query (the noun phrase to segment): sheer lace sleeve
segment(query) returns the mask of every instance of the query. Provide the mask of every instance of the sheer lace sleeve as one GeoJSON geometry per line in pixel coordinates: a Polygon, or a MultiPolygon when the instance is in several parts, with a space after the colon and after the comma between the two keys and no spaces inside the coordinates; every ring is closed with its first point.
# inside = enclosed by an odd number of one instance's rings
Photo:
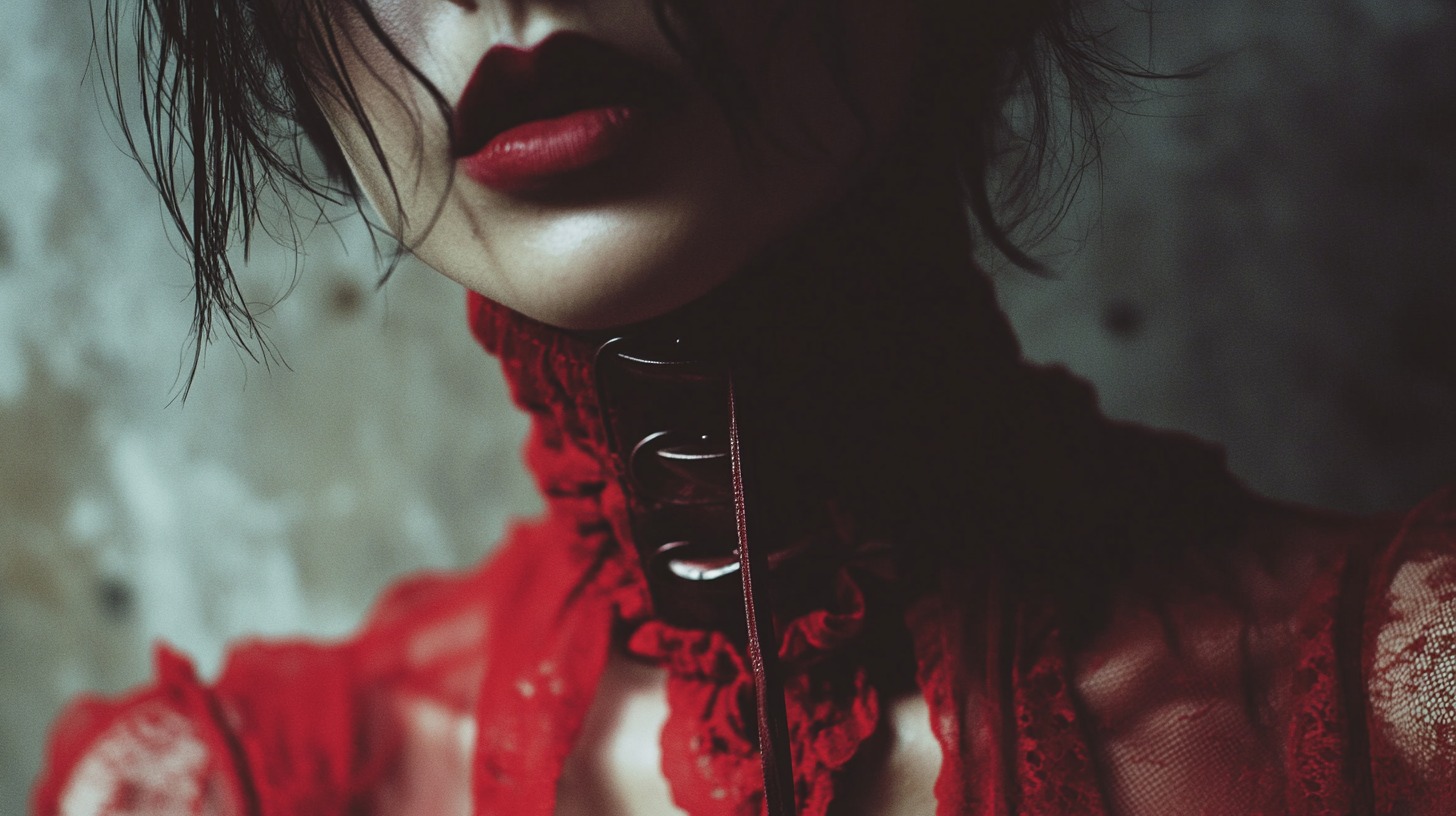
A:
{"type": "Polygon", "coordinates": [[[202,684],[188,660],[163,646],[157,650],[157,682],[116,701],[85,697],[72,705],[53,728],[46,764],[32,800],[36,816],[268,816],[288,814],[335,816],[351,812],[376,782],[386,756],[382,735],[371,732],[371,719],[361,716],[353,646],[286,642],[246,642],[233,649],[216,684],[202,684]]]}
{"type": "Polygon", "coordinates": [[[71,705],[53,727],[46,765],[35,792],[32,809],[37,816],[241,816],[245,811],[245,793],[236,758],[222,725],[215,695],[200,683],[187,660],[162,646],[156,653],[158,682],[121,700],[81,699],[71,705]]]}
{"type": "Polygon", "coordinates": [[[1456,487],[1436,495],[1415,510],[1374,574],[1366,630],[1366,657],[1369,687],[1373,784],[1380,812],[1407,814],[1450,813],[1456,798],[1456,487]]]}

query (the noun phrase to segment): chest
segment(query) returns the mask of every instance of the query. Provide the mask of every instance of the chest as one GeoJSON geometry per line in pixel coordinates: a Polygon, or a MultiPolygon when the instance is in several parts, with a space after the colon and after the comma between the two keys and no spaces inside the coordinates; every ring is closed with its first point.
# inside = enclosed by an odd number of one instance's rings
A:
{"type": "MultiPolygon", "coordinates": [[[[1113,813],[1129,816],[1186,812],[1223,816],[1246,814],[1278,791],[1263,789],[1278,777],[1273,745],[1244,712],[1247,689],[1217,661],[1186,654],[1176,662],[1156,649],[1124,648],[1077,671],[1075,685],[1101,798],[1113,813]]],[[[686,812],[675,804],[672,790],[663,774],[662,731],[669,714],[666,671],[616,656],[611,657],[557,784],[557,816],[675,816],[686,812]]],[[[945,758],[931,726],[932,712],[917,692],[882,701],[880,726],[838,781],[831,816],[934,814],[937,810],[935,786],[945,758]]],[[[471,761],[476,748],[472,718],[465,712],[416,703],[408,707],[408,725],[396,764],[401,777],[376,802],[376,812],[396,816],[469,814],[471,761]]],[[[957,761],[972,788],[995,799],[994,751],[988,723],[977,720],[993,708],[983,700],[966,705],[968,749],[957,761]]]]}
{"type": "MultiPolygon", "coordinates": [[[[675,804],[663,773],[660,734],[668,715],[665,671],[613,657],[609,665],[573,753],[568,757],[558,789],[557,816],[674,816],[685,813],[675,804]]],[[[886,702],[882,732],[862,749],[843,784],[833,812],[836,816],[885,815],[923,816],[935,812],[934,784],[942,762],[940,747],[931,730],[927,705],[918,695],[908,695],[886,702]]]]}
{"type": "MultiPolygon", "coordinates": [[[[1109,811],[1124,816],[1150,816],[1177,813],[1236,816],[1258,811],[1277,812],[1283,793],[1276,736],[1248,708],[1248,694],[1258,696],[1266,708],[1278,699],[1282,680],[1237,668],[1216,633],[1202,633],[1202,653],[1195,649],[1175,656],[1157,646],[1119,649],[1090,667],[1073,670],[1073,692],[1084,720],[1078,729],[1091,764],[1084,772],[1070,755],[1050,762],[1049,767],[1021,769],[1032,778],[1048,771],[1061,783],[1085,779],[1109,811]]],[[[661,816],[682,814],[663,775],[660,733],[668,715],[665,672],[614,657],[559,784],[557,816],[661,816]]],[[[918,691],[883,701],[880,728],[836,783],[836,797],[829,816],[926,816],[937,813],[936,782],[946,758],[932,728],[932,712],[918,691]]],[[[974,691],[965,712],[966,753],[949,761],[960,763],[975,797],[998,798],[994,769],[999,763],[987,718],[995,707],[974,691]]],[[[1052,747],[1036,745],[1036,729],[1021,731],[1018,744],[1046,752],[1052,747]]],[[[1162,643],[1151,636],[1137,643],[1162,643]]]]}

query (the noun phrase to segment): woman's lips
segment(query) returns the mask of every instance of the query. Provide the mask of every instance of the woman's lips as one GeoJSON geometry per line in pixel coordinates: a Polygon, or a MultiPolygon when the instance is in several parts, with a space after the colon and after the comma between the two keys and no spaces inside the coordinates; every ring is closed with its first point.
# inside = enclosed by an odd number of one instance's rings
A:
{"type": "Polygon", "coordinates": [[[643,111],[629,106],[617,106],[582,110],[551,119],[529,121],[506,130],[493,138],[477,152],[461,159],[461,166],[466,175],[486,186],[505,192],[517,192],[548,184],[555,178],[586,169],[614,155],[626,146],[637,129],[643,111]]]}
{"type": "Polygon", "coordinates": [[[626,150],[654,114],[669,108],[679,94],[670,76],[603,43],[569,31],[551,36],[530,50],[498,45],[485,54],[456,107],[452,137],[454,155],[465,175],[490,188],[509,193],[545,188],[602,163],[626,150]]]}

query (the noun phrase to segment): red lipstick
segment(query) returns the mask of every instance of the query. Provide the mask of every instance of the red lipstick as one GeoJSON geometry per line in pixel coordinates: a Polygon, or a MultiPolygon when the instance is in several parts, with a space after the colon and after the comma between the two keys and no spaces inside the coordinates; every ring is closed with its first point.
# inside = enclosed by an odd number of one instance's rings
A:
{"type": "Polygon", "coordinates": [[[544,189],[604,163],[629,148],[653,116],[670,109],[680,94],[673,80],[662,71],[599,41],[571,31],[555,34],[530,49],[502,45],[491,48],[482,59],[455,108],[451,150],[465,175],[494,190],[510,193],[544,189]]]}

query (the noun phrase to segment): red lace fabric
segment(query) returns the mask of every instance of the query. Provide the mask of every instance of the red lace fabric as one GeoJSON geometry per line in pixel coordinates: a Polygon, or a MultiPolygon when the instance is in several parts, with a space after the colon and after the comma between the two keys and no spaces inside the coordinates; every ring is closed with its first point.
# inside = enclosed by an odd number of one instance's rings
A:
{"type": "MultiPolygon", "coordinates": [[[[1456,490],[1437,494],[1394,527],[1289,510],[1248,498],[1228,479],[1216,455],[1188,439],[1112,424],[1098,416],[1088,389],[1063,373],[1021,366],[1003,341],[1007,364],[993,409],[975,415],[990,466],[951,480],[960,460],[927,443],[908,473],[896,445],[851,474],[871,497],[917,477],[912,514],[862,512],[853,502],[830,507],[827,535],[846,556],[815,603],[779,617],[800,811],[819,816],[855,806],[836,793],[866,765],[863,748],[885,725],[885,697],[919,688],[945,759],[935,788],[939,814],[1446,814],[1456,799],[1456,490]]],[[[160,649],[156,684],[124,698],[78,700],[57,722],[33,803],[35,814],[552,814],[558,785],[613,648],[667,669],[669,715],[662,732],[662,767],[677,806],[694,816],[761,812],[750,680],[739,645],[722,633],[677,629],[655,619],[629,546],[623,489],[612,474],[593,395],[590,344],[471,296],[472,328],[501,361],[519,404],[536,418],[526,456],[550,507],[542,519],[515,527],[485,565],[467,573],[414,576],[389,591],[358,635],[343,644],[251,643],[239,645],[216,683],[201,683],[181,656],[160,649]]],[[[923,381],[906,399],[951,416],[964,407],[923,381]]],[[[896,359],[889,375],[947,362],[896,359]]],[[[995,314],[984,286],[970,294],[981,314],[995,314]]]]}

